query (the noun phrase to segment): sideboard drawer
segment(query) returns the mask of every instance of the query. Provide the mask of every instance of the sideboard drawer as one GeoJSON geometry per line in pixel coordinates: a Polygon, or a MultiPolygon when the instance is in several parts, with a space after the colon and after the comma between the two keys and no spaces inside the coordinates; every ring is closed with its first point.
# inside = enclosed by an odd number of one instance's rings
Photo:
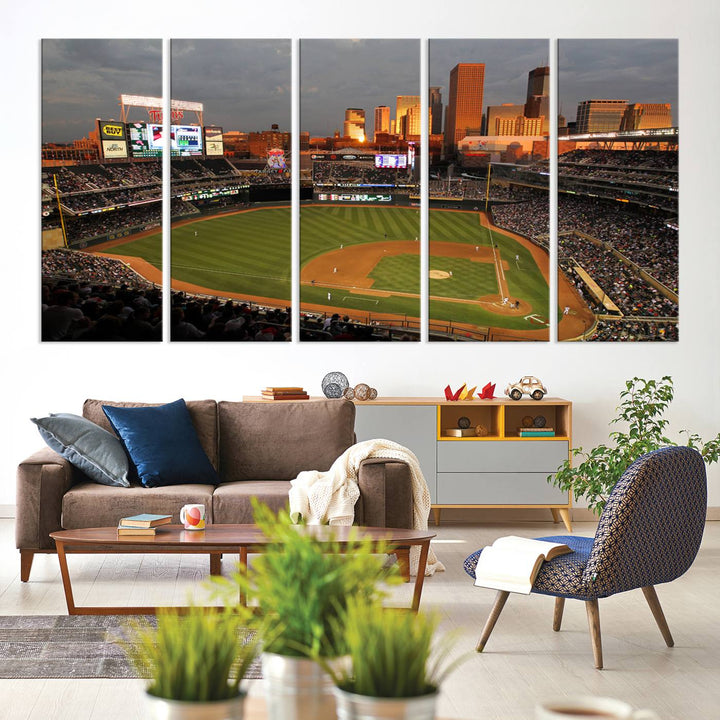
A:
{"type": "Polygon", "coordinates": [[[468,505],[528,505],[559,504],[566,505],[568,501],[568,494],[547,482],[547,474],[534,472],[510,472],[506,473],[437,473],[437,503],[443,505],[447,504],[468,505]]]}
{"type": "Polygon", "coordinates": [[[557,470],[564,460],[568,460],[569,446],[568,440],[531,441],[438,441],[437,464],[438,472],[521,472],[529,470],[551,473],[557,470]]]}

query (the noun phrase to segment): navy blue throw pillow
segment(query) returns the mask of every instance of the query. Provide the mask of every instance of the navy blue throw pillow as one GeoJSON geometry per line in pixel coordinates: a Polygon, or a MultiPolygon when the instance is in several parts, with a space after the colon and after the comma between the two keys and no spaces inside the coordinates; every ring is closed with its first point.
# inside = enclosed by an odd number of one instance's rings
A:
{"type": "Polygon", "coordinates": [[[167,405],[128,408],[103,405],[102,409],[123,443],[130,458],[135,465],[142,484],[147,487],[154,487],[184,484],[219,484],[220,480],[201,445],[184,400],[180,399],[167,405]]]}

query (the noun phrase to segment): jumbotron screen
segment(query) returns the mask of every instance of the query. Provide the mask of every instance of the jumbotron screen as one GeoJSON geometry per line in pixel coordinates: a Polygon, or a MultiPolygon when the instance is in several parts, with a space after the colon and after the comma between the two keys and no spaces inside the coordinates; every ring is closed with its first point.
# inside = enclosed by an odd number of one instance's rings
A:
{"type": "Polygon", "coordinates": [[[202,155],[203,151],[202,132],[202,127],[198,126],[171,125],[171,151],[172,155],[183,156],[202,155]]]}
{"type": "Polygon", "coordinates": [[[127,126],[127,134],[129,145],[130,154],[132,158],[162,157],[162,125],[142,123],[129,123],[127,126]]]}
{"type": "Polygon", "coordinates": [[[407,155],[403,154],[377,154],[375,157],[375,168],[407,168],[407,155]]]}

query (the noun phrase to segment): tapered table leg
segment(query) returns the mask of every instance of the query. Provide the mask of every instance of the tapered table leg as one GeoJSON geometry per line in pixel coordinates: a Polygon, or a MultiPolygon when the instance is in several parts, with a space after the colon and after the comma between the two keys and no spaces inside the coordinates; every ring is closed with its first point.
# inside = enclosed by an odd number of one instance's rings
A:
{"type": "Polygon", "coordinates": [[[484,627],[480,638],[476,647],[476,652],[482,652],[502,610],[509,596],[509,592],[505,591],[498,591],[493,607],[484,627]]]}

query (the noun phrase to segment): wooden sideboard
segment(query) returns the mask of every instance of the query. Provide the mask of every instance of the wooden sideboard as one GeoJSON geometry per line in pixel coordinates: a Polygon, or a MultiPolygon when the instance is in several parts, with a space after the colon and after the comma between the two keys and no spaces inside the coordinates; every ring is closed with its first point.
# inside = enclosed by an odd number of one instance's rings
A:
{"type": "Polygon", "coordinates": [[[547,397],[542,400],[497,398],[492,400],[446,401],[438,398],[380,397],[373,401],[357,402],[356,431],[358,441],[376,438],[391,439],[410,449],[416,454],[430,490],[434,515],[438,523],[442,508],[541,508],[551,510],[555,522],[562,520],[568,531],[572,531],[569,512],[571,501],[569,493],[561,491],[546,481],[570,455],[572,436],[572,403],[564,399],[547,397]],[[520,437],[519,430],[528,419],[544,418],[545,427],[552,428],[555,434],[551,437],[520,437]],[[451,437],[446,432],[451,428],[457,428],[460,417],[468,418],[471,430],[478,426],[488,434],[481,436],[451,437]]]}

